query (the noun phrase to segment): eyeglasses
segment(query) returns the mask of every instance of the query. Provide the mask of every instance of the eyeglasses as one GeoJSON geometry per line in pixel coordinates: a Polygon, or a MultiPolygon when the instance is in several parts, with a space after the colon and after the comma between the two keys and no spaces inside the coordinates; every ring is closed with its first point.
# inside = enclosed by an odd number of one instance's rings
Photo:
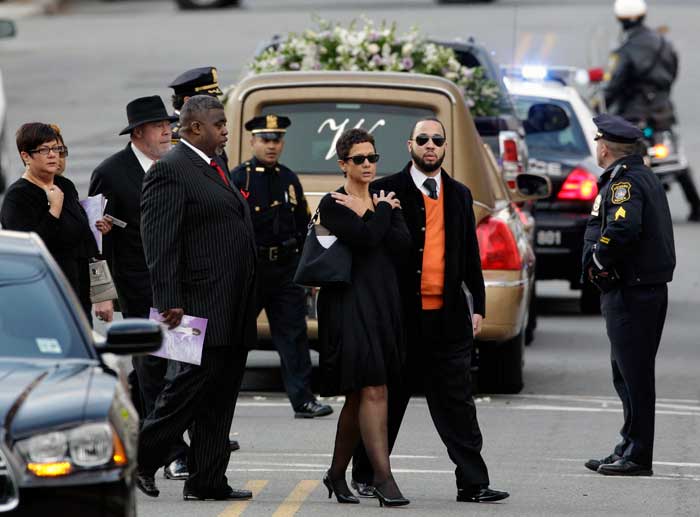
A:
{"type": "Polygon", "coordinates": [[[28,152],[31,154],[37,153],[43,156],[48,156],[52,152],[53,152],[63,157],[68,155],[68,148],[64,146],[52,146],[54,147],[43,146],[28,152]]]}
{"type": "Polygon", "coordinates": [[[343,161],[352,161],[355,165],[359,165],[363,164],[367,160],[373,164],[379,162],[380,154],[369,154],[367,155],[361,155],[349,156],[343,161]]]}
{"type": "Polygon", "coordinates": [[[413,140],[415,141],[417,145],[422,147],[427,144],[430,139],[438,147],[442,147],[446,141],[445,137],[439,134],[435,134],[431,136],[425,134],[421,134],[416,136],[413,140]]]}

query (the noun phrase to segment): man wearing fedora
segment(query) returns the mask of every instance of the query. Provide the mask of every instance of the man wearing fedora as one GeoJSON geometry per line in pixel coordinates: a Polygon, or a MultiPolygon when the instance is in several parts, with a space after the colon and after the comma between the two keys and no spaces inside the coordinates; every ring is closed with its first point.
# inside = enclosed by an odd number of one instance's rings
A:
{"type": "MultiPolygon", "coordinates": [[[[134,99],[126,106],[128,125],[118,134],[130,136],[130,142],[121,150],[104,160],[92,173],[89,189],[89,195],[103,194],[108,200],[106,213],[125,223],[124,227],[114,224],[111,232],[105,236],[103,247],[105,257],[110,263],[123,317],[135,317],[148,318],[152,302],[152,293],[149,272],[146,265],[140,229],[141,210],[140,205],[143,179],[152,165],[171,149],[171,123],[179,118],[169,115],[162,100],[158,95],[134,99]]],[[[155,401],[163,386],[168,364],[168,360],[149,355],[132,357],[134,370],[130,379],[134,392],[133,396],[142,421],[153,409],[155,401]]],[[[186,463],[187,444],[181,439],[173,445],[165,471],[165,476],[171,479],[187,479],[188,475],[186,463]]]]}

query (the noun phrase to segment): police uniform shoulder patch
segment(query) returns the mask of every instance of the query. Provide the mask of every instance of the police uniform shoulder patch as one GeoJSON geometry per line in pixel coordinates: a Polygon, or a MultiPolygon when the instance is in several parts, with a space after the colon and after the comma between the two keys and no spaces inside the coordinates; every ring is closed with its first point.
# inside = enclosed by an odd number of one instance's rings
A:
{"type": "Polygon", "coordinates": [[[593,207],[591,213],[591,215],[596,216],[598,216],[602,198],[600,194],[598,194],[594,202],[593,207]]]}
{"type": "Polygon", "coordinates": [[[293,185],[289,185],[288,190],[288,199],[289,203],[293,205],[297,205],[297,201],[296,190],[293,185]]]}
{"type": "Polygon", "coordinates": [[[618,205],[630,200],[631,194],[631,184],[628,182],[619,182],[611,185],[612,197],[612,203],[618,205]]]}

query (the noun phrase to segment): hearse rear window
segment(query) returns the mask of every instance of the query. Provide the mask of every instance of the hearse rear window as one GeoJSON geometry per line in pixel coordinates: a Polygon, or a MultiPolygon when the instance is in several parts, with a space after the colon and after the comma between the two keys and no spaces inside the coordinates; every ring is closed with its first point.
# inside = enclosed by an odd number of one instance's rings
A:
{"type": "Polygon", "coordinates": [[[406,145],[411,130],[416,121],[422,118],[435,116],[435,112],[431,109],[384,104],[366,103],[336,103],[310,102],[305,103],[269,105],[262,109],[262,114],[274,113],[278,115],[288,116],[292,122],[285,137],[285,147],[281,161],[297,173],[318,174],[340,173],[334,146],[339,137],[345,130],[356,127],[364,128],[374,136],[376,148],[381,157],[377,167],[378,174],[383,175],[398,172],[410,161],[406,145]]]}

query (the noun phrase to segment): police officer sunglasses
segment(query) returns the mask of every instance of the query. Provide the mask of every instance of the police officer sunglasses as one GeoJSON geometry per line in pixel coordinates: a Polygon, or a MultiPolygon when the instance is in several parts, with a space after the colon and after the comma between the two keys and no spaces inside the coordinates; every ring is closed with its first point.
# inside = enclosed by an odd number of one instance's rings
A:
{"type": "Polygon", "coordinates": [[[346,157],[344,161],[352,161],[356,165],[361,165],[367,160],[372,164],[379,162],[380,155],[375,153],[376,154],[360,155],[350,156],[346,157]]]}
{"type": "Polygon", "coordinates": [[[421,134],[416,136],[413,140],[415,141],[417,145],[422,147],[427,144],[430,139],[437,147],[442,147],[446,141],[445,137],[439,134],[435,134],[431,136],[425,134],[421,134]]]}

